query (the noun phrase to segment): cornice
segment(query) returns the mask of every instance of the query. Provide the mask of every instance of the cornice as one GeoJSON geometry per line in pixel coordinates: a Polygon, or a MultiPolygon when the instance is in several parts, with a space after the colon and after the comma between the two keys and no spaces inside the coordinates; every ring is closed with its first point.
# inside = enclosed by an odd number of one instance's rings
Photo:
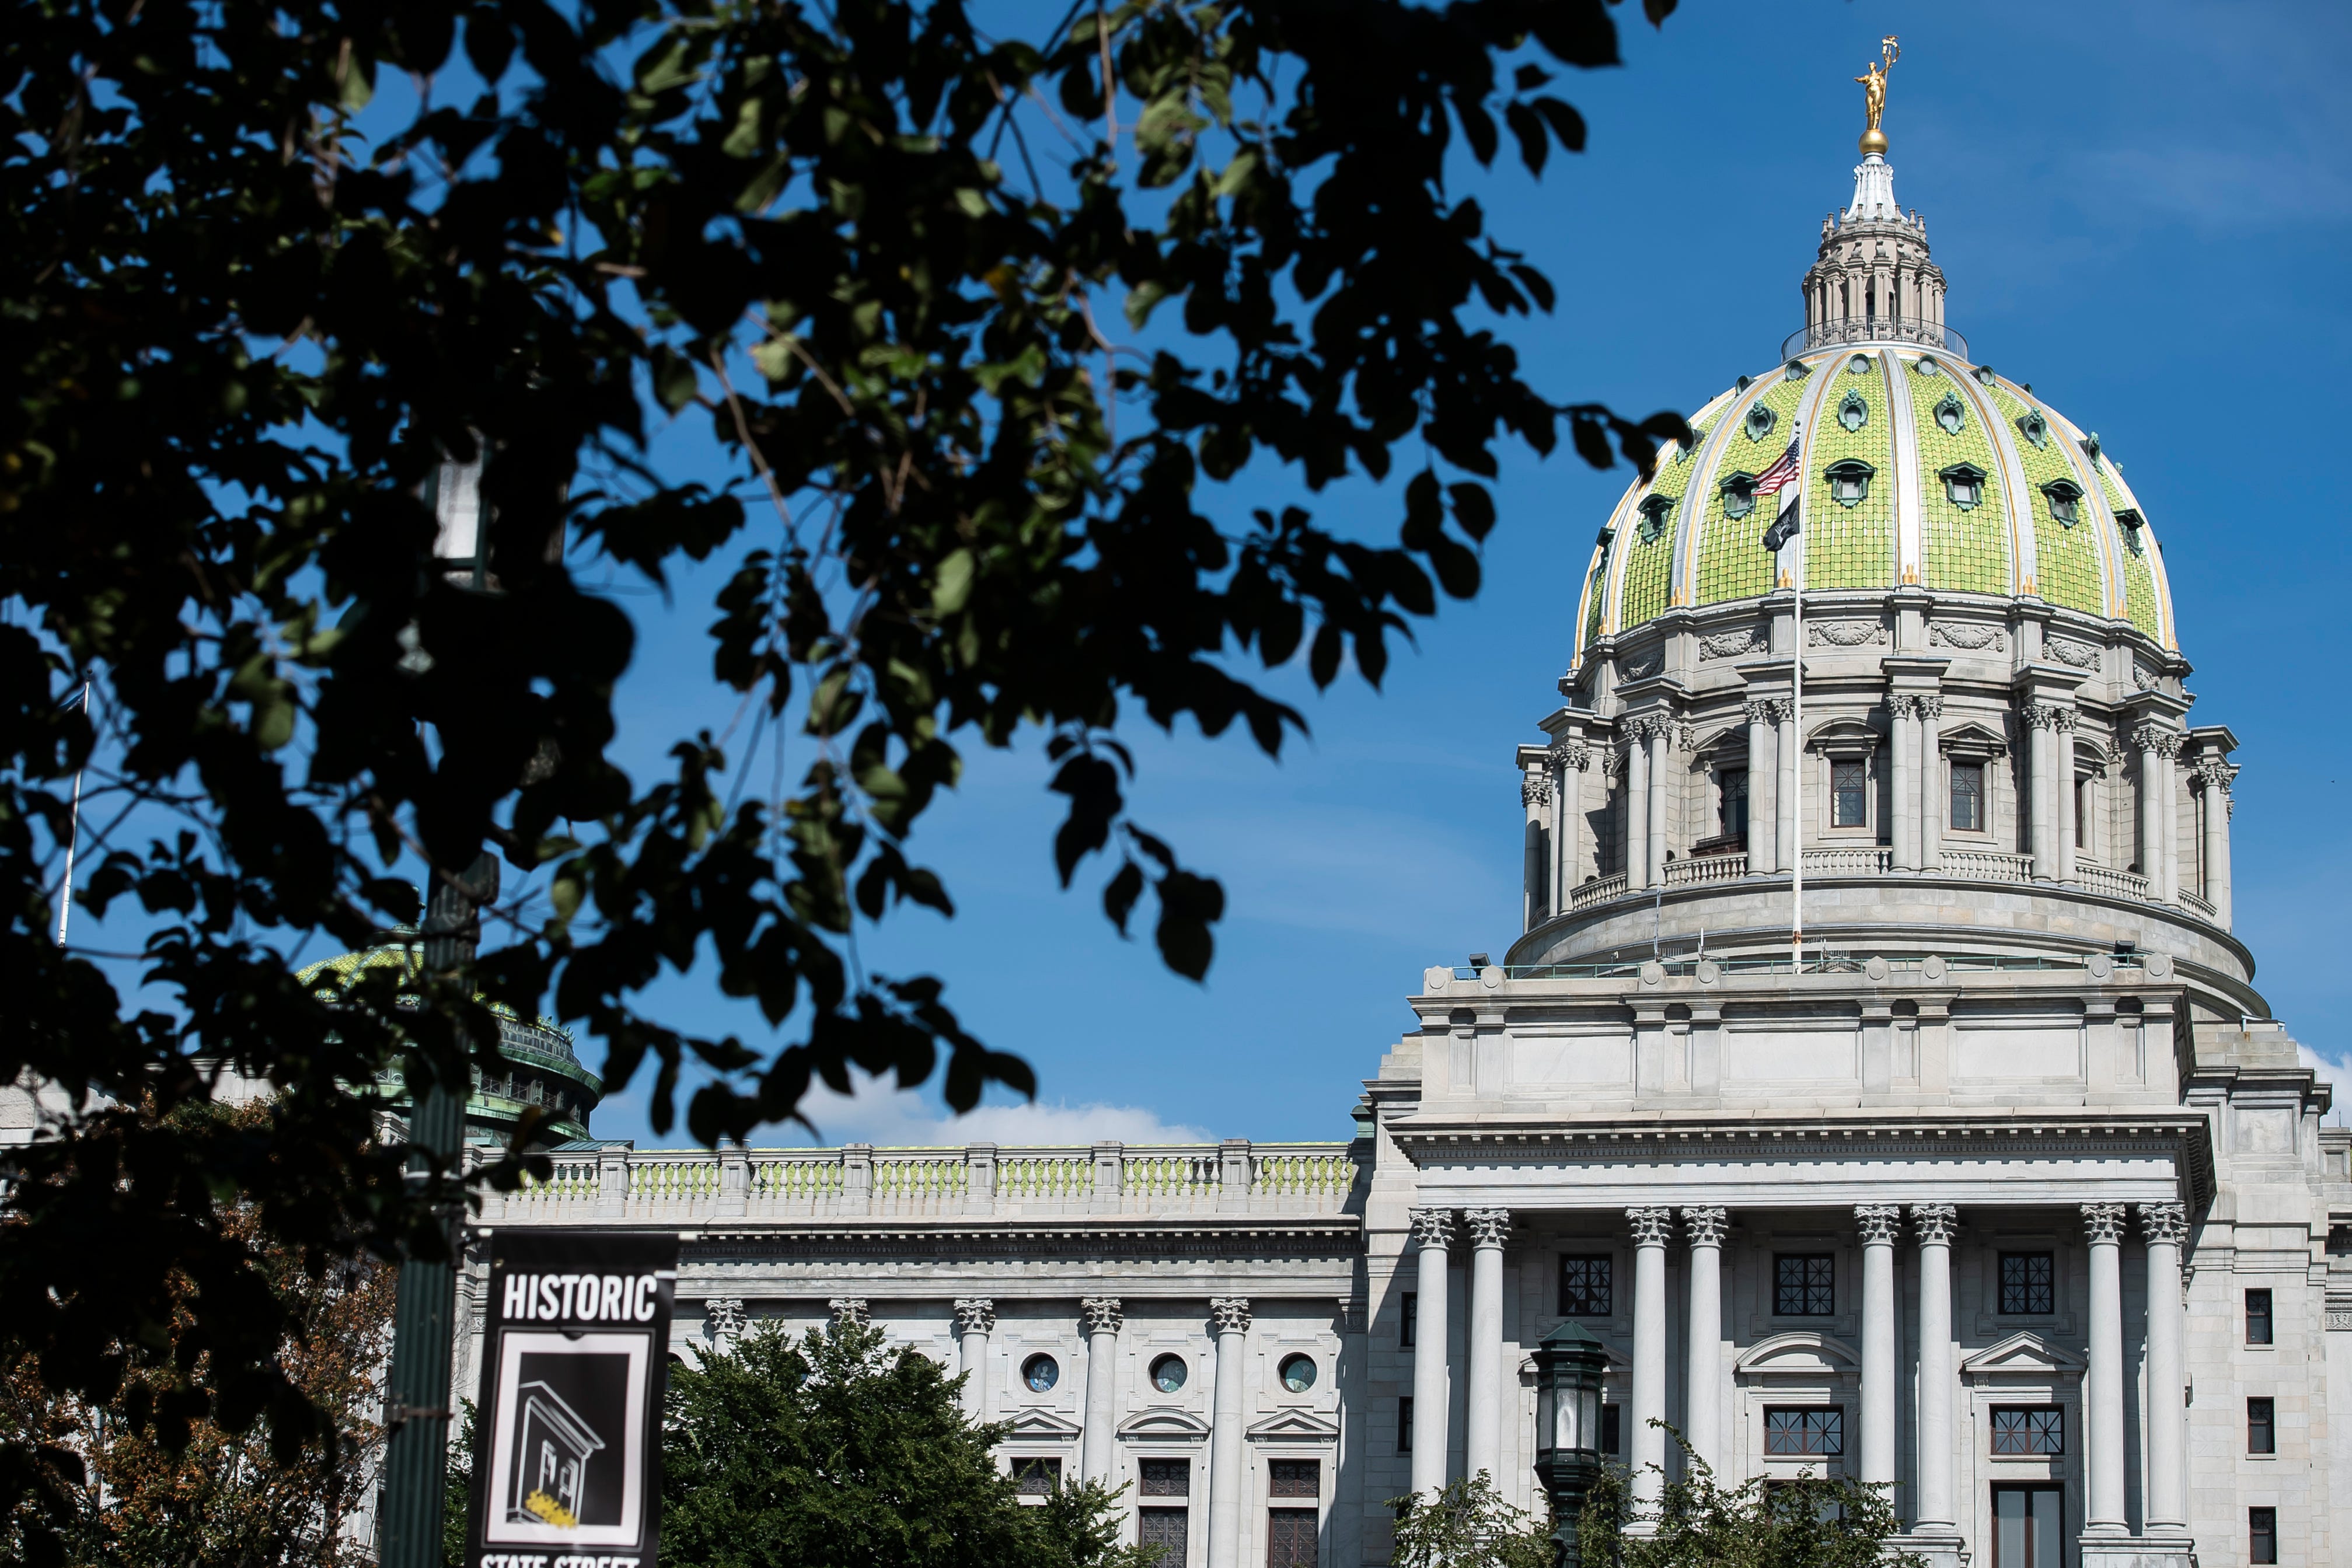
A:
{"type": "Polygon", "coordinates": [[[773,1258],[1013,1259],[1135,1257],[1216,1259],[1353,1257],[1360,1246],[1361,1224],[1356,1216],[1304,1218],[1294,1223],[1255,1221],[1234,1225],[1143,1225],[1108,1215],[1092,1223],[1084,1218],[1050,1226],[981,1221],[962,1225],[950,1218],[895,1226],[858,1224],[766,1228],[733,1225],[680,1232],[687,1254],[692,1260],[773,1258]]]}

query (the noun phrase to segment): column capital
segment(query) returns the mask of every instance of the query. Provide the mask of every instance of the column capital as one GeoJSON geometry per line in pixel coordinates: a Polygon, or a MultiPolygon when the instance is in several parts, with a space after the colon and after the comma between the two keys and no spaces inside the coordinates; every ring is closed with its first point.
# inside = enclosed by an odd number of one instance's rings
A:
{"type": "Polygon", "coordinates": [[[742,1333],[746,1325],[745,1303],[740,1298],[713,1298],[705,1302],[705,1328],[712,1339],[722,1343],[742,1333]]]}
{"type": "Polygon", "coordinates": [[[870,1317],[867,1298],[830,1298],[827,1302],[834,1322],[837,1325],[870,1326],[870,1317]]]}
{"type": "Polygon", "coordinates": [[[1089,1335],[1103,1333],[1116,1333],[1124,1325],[1121,1301],[1114,1297],[1082,1298],[1081,1311],[1084,1332],[1089,1335]]]}
{"type": "Polygon", "coordinates": [[[1777,704],[1770,698],[1751,698],[1744,704],[1744,720],[1750,725],[1777,723],[1777,704]]]}
{"type": "Polygon", "coordinates": [[[1253,1322],[1249,1299],[1243,1297],[1212,1298],[1210,1304],[1214,1333],[1220,1335],[1246,1333],[1253,1322]]]}
{"type": "Polygon", "coordinates": [[[971,1333],[988,1333],[993,1332],[996,1322],[995,1306],[992,1298],[962,1298],[954,1301],[952,1308],[953,1322],[958,1337],[971,1333]]]}
{"type": "Polygon", "coordinates": [[[1721,1207],[1685,1207],[1679,1211],[1686,1237],[1692,1246],[1720,1246],[1727,1228],[1727,1210],[1721,1207]]]}
{"type": "Polygon", "coordinates": [[[1894,1204],[1870,1204],[1856,1206],[1854,1215],[1865,1245],[1892,1245],[1898,1239],[1901,1229],[1901,1208],[1894,1204]]]}
{"type": "Polygon", "coordinates": [[[1553,743],[1548,750],[1554,768],[1564,772],[1570,770],[1583,772],[1588,767],[1591,755],[1589,747],[1581,740],[1561,739],[1553,743]]]}
{"type": "Polygon", "coordinates": [[[2144,751],[2152,752],[2168,759],[2178,758],[2183,739],[2179,731],[2153,723],[2143,722],[2132,731],[2132,743],[2144,751]]]}
{"type": "Polygon", "coordinates": [[[1949,1246],[1957,1228],[1957,1210],[1955,1205],[1937,1203],[1911,1205],[1910,1213],[1914,1229],[1923,1245],[1949,1246]]]}
{"type": "Polygon", "coordinates": [[[2086,1203],[2079,1207],[2088,1240],[2094,1245],[2119,1245],[2123,1238],[2126,1220],[2126,1206],[2118,1203],[2086,1203]]]}
{"type": "Polygon", "coordinates": [[[1625,1211],[1636,1244],[1642,1246],[1664,1246],[1671,1241],[1673,1230],[1673,1212],[1668,1207],[1635,1207],[1625,1211]]]}
{"type": "Polygon", "coordinates": [[[1450,1247],[1453,1237],[1453,1215],[1451,1209],[1415,1207],[1411,1212],[1411,1233],[1413,1239],[1423,1249],[1443,1251],[1450,1247]]]}
{"type": "Polygon", "coordinates": [[[2186,1207],[2177,1202],[2146,1204],[2138,1206],[2140,1225],[2145,1239],[2151,1244],[2161,1243],[2178,1246],[2184,1242],[2187,1233],[2186,1207]]]}
{"type": "Polygon", "coordinates": [[[1552,785],[1549,776],[1542,771],[1531,769],[1523,774],[1521,791],[1523,806],[1549,804],[1552,796],[1552,785]]]}
{"type": "Polygon", "coordinates": [[[1473,1248],[1500,1248],[1507,1244],[1511,1225],[1511,1211],[1502,1208],[1484,1208],[1465,1210],[1465,1217],[1473,1248]]]}
{"type": "Polygon", "coordinates": [[[1939,694],[1924,694],[1914,696],[1913,700],[1917,706],[1918,716],[1924,719],[1939,719],[1944,712],[1944,697],[1939,694]]]}

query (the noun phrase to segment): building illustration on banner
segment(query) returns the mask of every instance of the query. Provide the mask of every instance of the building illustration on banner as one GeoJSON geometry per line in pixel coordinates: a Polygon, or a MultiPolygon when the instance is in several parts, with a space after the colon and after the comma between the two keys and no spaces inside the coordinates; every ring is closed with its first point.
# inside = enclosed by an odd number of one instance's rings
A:
{"type": "Polygon", "coordinates": [[[544,1381],[520,1384],[521,1407],[517,1424],[517,1450],[512,1461],[515,1491],[507,1514],[510,1522],[534,1521],[566,1530],[577,1528],[582,1516],[586,1465],[590,1457],[606,1447],[605,1440],[544,1381]]]}

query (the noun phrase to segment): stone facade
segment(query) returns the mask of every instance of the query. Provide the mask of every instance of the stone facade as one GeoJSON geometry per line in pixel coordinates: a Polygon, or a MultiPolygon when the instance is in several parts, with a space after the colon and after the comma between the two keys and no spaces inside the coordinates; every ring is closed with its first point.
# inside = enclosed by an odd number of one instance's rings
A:
{"type": "Polygon", "coordinates": [[[1826,1469],[1889,1487],[1913,1548],[1940,1568],[2352,1561],[2352,1134],[2320,1126],[2330,1099],[2253,987],[2254,958],[2231,932],[2231,731],[2196,725],[2159,563],[2111,456],[1942,338],[1873,333],[1879,298],[1942,333],[1943,281],[1874,156],[1806,285],[1811,323],[1864,341],[1797,360],[1702,410],[1699,438],[1619,507],[1649,532],[1600,549],[1579,602],[1563,704],[1514,755],[1524,822],[1525,928],[1500,964],[1429,968],[1410,1002],[1419,1024],[1377,1061],[1348,1144],[642,1153],[616,1145],[558,1150],[551,1180],[485,1204],[481,1225],[658,1227],[686,1235],[674,1352],[689,1362],[764,1321],[801,1330],[851,1317],[962,1372],[971,1412],[1009,1424],[1008,1467],[1127,1483],[1131,1536],[1171,1548],[1171,1568],[1349,1568],[1388,1561],[1392,1499],[1480,1470],[1533,1506],[1533,1347],[1571,1316],[1609,1348],[1608,1425],[1622,1461],[1673,1473],[1685,1462],[1656,1420],[1730,1478],[1826,1469]],[[1708,536],[1674,517],[1687,494],[1747,551],[1771,512],[1720,484],[1730,430],[1811,476],[1837,409],[1897,423],[1877,537],[1808,520],[1748,591],[1708,599],[1708,536]],[[1905,399],[1934,399],[1948,429],[1999,424],[1956,494],[2010,508],[1986,570],[1937,553],[1929,458],[1907,447],[1905,399]],[[1885,582],[1820,586],[1807,552],[1881,538],[1885,582]]]}

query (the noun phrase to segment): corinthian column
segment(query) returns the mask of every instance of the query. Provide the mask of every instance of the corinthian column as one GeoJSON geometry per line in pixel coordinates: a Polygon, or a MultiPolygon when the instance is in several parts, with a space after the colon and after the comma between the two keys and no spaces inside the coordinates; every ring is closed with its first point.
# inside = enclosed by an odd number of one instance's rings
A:
{"type": "Polygon", "coordinates": [[[1922,870],[1939,871],[1941,831],[1948,799],[1939,733],[1943,699],[1940,695],[1918,697],[1920,789],[1916,808],[1918,815],[1922,870]]]}
{"type": "Polygon", "coordinates": [[[1251,1322],[1250,1303],[1246,1298],[1213,1298],[1211,1305],[1215,1341],[1215,1369],[1210,1450],[1208,1568],[1241,1568],[1242,1508],[1249,1482],[1244,1465],[1243,1377],[1246,1336],[1251,1322]]]}
{"type": "Polygon", "coordinates": [[[2059,707],[2053,711],[2053,803],[2055,808],[2054,845],[2058,880],[2064,884],[2077,882],[2075,776],[2074,732],[2077,716],[2072,708],[2059,707]]]}
{"type": "Polygon", "coordinates": [[[996,1321],[992,1298],[957,1299],[953,1304],[953,1322],[959,1343],[959,1370],[965,1378],[961,1400],[967,1415],[976,1424],[987,1422],[989,1396],[987,1372],[989,1341],[996,1321]]]}
{"type": "Polygon", "coordinates": [[[1894,867],[1900,872],[1918,870],[1918,836],[1916,806],[1917,789],[1916,698],[1906,694],[1888,697],[1893,768],[1893,793],[1891,844],[1894,867]]]}
{"type": "Polygon", "coordinates": [[[2147,1532],[2187,1529],[2186,1378],[2180,1256],[2186,1234],[2185,1209],[2179,1202],[2140,1205],[2139,1217],[2146,1242],[2147,1304],[2147,1490],[2146,1513],[2147,1532]]]}
{"type": "Polygon", "coordinates": [[[1777,868],[1774,816],[1778,791],[1775,786],[1775,733],[1771,701],[1758,699],[1746,702],[1745,712],[1748,727],[1748,868],[1750,874],[1769,874],[1777,868]]]}
{"type": "Polygon", "coordinates": [[[1117,1298],[1085,1298],[1081,1302],[1083,1323],[1088,1347],[1087,1392],[1081,1450],[1082,1479],[1108,1481],[1112,1474],[1116,1407],[1116,1368],[1118,1334],[1122,1324],[1121,1301],[1117,1298]]]}
{"type": "Polygon", "coordinates": [[[1663,882],[1665,875],[1668,810],[1667,780],[1675,725],[1671,720],[1660,716],[1650,724],[1650,758],[1648,774],[1649,804],[1647,812],[1648,885],[1663,882]]]}
{"type": "Polygon", "coordinates": [[[1584,821],[1583,800],[1584,773],[1590,758],[1587,747],[1580,741],[1561,740],[1549,748],[1555,769],[1554,790],[1555,827],[1553,840],[1554,872],[1552,906],[1555,913],[1564,913],[1571,907],[1574,891],[1582,877],[1584,821]]]}
{"type": "Polygon", "coordinates": [[[1626,758],[1626,786],[1624,797],[1624,862],[1629,891],[1649,887],[1653,874],[1649,860],[1651,792],[1647,720],[1633,720],[1626,727],[1628,740],[1626,758]]]}
{"type": "Polygon", "coordinates": [[[2029,765],[2030,827],[2033,877],[2039,881],[2056,881],[2058,870],[2054,829],[2055,812],[2053,798],[2054,763],[2053,725],[2056,709],[2046,704],[2027,703],[2020,710],[2030,734],[2029,765]]]}
{"type": "Polygon", "coordinates": [[[1511,1214],[1506,1209],[1472,1209],[1465,1213],[1473,1249],[1470,1284],[1468,1353],[1468,1403],[1465,1441],[1465,1475],[1484,1473],[1499,1479],[1504,1371],[1503,1250],[1508,1238],[1511,1214]]]}
{"type": "Polygon", "coordinates": [[[2154,723],[2143,723],[2136,728],[2133,738],[2141,750],[2141,856],[2151,900],[2171,903],[2177,895],[2178,870],[2174,852],[2174,758],[2179,748],[2179,736],[2154,723]]]}
{"type": "Polygon", "coordinates": [[[1721,1347],[1721,1247],[1727,1222],[1726,1209],[1718,1207],[1683,1207],[1681,1217],[1689,1246],[1689,1312],[1686,1328],[1685,1412],[1685,1436],[1696,1457],[1719,1469],[1725,1458],[1719,1432],[1724,1385],[1721,1347]]]}
{"type": "Polygon", "coordinates": [[[1888,1500],[1895,1476],[1895,1383],[1894,1250],[1900,1230],[1900,1209],[1893,1204],[1860,1205],[1853,1210],[1862,1234],[1864,1260],[1861,1392],[1861,1480],[1866,1485],[1888,1488],[1888,1500]]]}
{"type": "Polygon", "coordinates": [[[2228,929],[2232,922],[2230,821],[2232,804],[2231,787],[2238,768],[2220,757],[2208,757],[2199,763],[2196,774],[2202,787],[2204,864],[2203,895],[2214,907],[2214,921],[2228,929]]]}
{"type": "Polygon", "coordinates": [[[1778,734],[1776,751],[1778,772],[1775,808],[1777,849],[1776,855],[1777,869],[1794,872],[1801,849],[1796,841],[1796,813],[1801,761],[1796,730],[1793,701],[1775,699],[1774,705],[1778,734]]]}
{"type": "Polygon", "coordinates": [[[1447,1363],[1448,1249],[1452,1235],[1452,1212],[1442,1208],[1416,1208],[1411,1212],[1412,1235],[1418,1248],[1413,1390],[1412,1448],[1410,1470],[1412,1490],[1417,1496],[1443,1488],[1446,1483],[1449,1395],[1447,1363]]]}
{"type": "Polygon", "coordinates": [[[2123,1372],[2120,1279],[2120,1244],[2126,1218],[2123,1204],[2092,1203],[2080,1206],[2089,1244],[2088,1351],[2085,1535],[2126,1533],[2123,1372]]]}
{"type": "Polygon", "coordinates": [[[1954,1500],[1953,1429],[1954,1365],[1951,1310],[1950,1247],[1957,1209],[1950,1204],[1912,1205],[1911,1218],[1919,1244],[1919,1332],[1916,1457],[1918,1473],[1914,1530],[1917,1533],[1948,1534],[1958,1527],[1954,1500]]]}
{"type": "Polygon", "coordinates": [[[1654,1510],[1661,1494],[1665,1438],[1660,1424],[1665,1416],[1666,1336],[1665,1250],[1672,1235],[1672,1210],[1663,1207],[1641,1207],[1626,1210],[1635,1246],[1634,1296],[1634,1340],[1628,1443],[1633,1497],[1637,1510],[1654,1510]]]}

